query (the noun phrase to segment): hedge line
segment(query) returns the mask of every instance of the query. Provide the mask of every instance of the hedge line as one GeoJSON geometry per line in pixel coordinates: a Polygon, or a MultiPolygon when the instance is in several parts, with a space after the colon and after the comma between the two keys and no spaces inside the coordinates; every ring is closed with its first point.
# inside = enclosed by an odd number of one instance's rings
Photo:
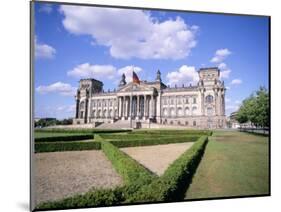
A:
{"type": "Polygon", "coordinates": [[[66,135],[50,137],[43,137],[35,138],[35,142],[49,142],[66,141],[75,141],[80,140],[93,139],[94,137],[94,135],[92,134],[83,134],[79,135],[66,135]]]}
{"type": "Polygon", "coordinates": [[[162,135],[167,134],[175,134],[177,135],[182,134],[186,134],[201,135],[205,135],[210,136],[212,135],[212,131],[206,130],[139,130],[141,131],[132,132],[135,134],[158,134],[162,135]]]}
{"type": "Polygon", "coordinates": [[[97,150],[101,149],[101,145],[100,142],[92,141],[94,142],[36,142],[35,145],[35,153],[46,152],[50,152],[69,151],[88,150],[97,150]]]}
{"type": "Polygon", "coordinates": [[[35,132],[51,132],[49,133],[56,132],[73,133],[113,133],[126,132],[130,132],[133,130],[129,129],[98,129],[92,128],[86,129],[76,128],[78,129],[72,128],[73,129],[61,128],[46,128],[42,129],[35,129],[35,132]]]}
{"type": "Polygon", "coordinates": [[[206,136],[203,136],[189,149],[184,153],[172,164],[168,168],[162,176],[152,182],[151,184],[145,185],[125,202],[141,202],[164,201],[173,201],[182,199],[187,188],[191,182],[192,178],[204,152],[208,139],[206,136]]]}
{"type": "Polygon", "coordinates": [[[119,140],[107,140],[111,143],[117,147],[121,148],[124,147],[146,146],[153,145],[167,144],[174,143],[194,142],[198,139],[198,136],[194,136],[192,137],[179,137],[173,138],[175,137],[161,138],[143,139],[119,140]]]}
{"type": "Polygon", "coordinates": [[[128,134],[99,134],[103,139],[120,140],[120,139],[123,140],[135,139],[133,140],[140,139],[144,139],[161,138],[170,138],[187,137],[195,137],[193,136],[199,137],[199,135],[187,134],[135,134],[132,133],[128,134]]]}

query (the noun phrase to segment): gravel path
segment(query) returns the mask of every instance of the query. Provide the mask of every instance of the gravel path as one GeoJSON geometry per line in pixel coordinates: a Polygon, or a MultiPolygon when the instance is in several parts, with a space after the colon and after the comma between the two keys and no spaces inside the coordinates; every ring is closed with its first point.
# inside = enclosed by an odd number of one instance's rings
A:
{"type": "Polygon", "coordinates": [[[93,187],[98,188],[111,188],[122,184],[122,179],[116,172],[102,151],[98,150],[93,150],[89,151],[75,151],[63,152],[41,153],[35,154],[35,177],[36,199],[36,204],[46,201],[60,199],[78,193],[84,193],[93,187]]]}
{"type": "Polygon", "coordinates": [[[193,145],[193,142],[188,142],[186,143],[180,143],[172,144],[158,145],[152,146],[134,147],[122,148],[120,149],[133,158],[159,176],[163,174],[170,164],[176,159],[184,152],[188,149],[193,145]]]}

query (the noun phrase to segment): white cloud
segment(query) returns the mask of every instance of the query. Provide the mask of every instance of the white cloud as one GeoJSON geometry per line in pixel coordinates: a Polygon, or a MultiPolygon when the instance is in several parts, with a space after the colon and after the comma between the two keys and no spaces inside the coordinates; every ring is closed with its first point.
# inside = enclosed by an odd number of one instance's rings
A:
{"type": "Polygon", "coordinates": [[[238,79],[233,79],[231,82],[232,85],[238,85],[242,83],[242,80],[238,79]]]}
{"type": "Polygon", "coordinates": [[[225,63],[220,63],[218,66],[218,67],[220,70],[220,77],[221,79],[225,79],[229,78],[229,76],[231,72],[231,71],[225,63]]]}
{"type": "Polygon", "coordinates": [[[111,56],[115,58],[129,59],[134,57],[144,59],[179,59],[184,58],[190,54],[191,49],[196,46],[196,33],[200,28],[197,26],[189,26],[179,17],[173,20],[171,19],[160,22],[157,18],[152,17],[150,13],[140,10],[133,10],[110,8],[100,8],[66,5],[62,5],[59,10],[64,14],[63,25],[70,33],[77,35],[91,35],[95,44],[102,45],[108,47],[111,56]]]}
{"type": "Polygon", "coordinates": [[[46,12],[44,13],[50,14],[51,13],[53,9],[51,4],[41,4],[40,9],[39,7],[39,12],[46,12]]]}
{"type": "Polygon", "coordinates": [[[56,111],[61,112],[59,111],[68,112],[74,112],[76,108],[76,106],[74,103],[73,105],[69,105],[59,106],[56,108],[56,111]]]}
{"type": "Polygon", "coordinates": [[[226,48],[222,49],[218,49],[215,53],[214,57],[210,60],[210,62],[215,63],[219,63],[226,59],[226,57],[230,55],[231,53],[231,51],[230,51],[226,48]]]}
{"type": "Polygon", "coordinates": [[[50,59],[54,58],[54,57],[56,53],[56,49],[53,47],[49,45],[43,43],[39,44],[37,41],[36,37],[35,39],[35,57],[38,58],[50,59]]]}
{"type": "Polygon", "coordinates": [[[167,84],[169,85],[173,85],[177,84],[179,86],[183,85],[181,84],[189,85],[191,82],[191,84],[195,84],[197,83],[199,79],[198,74],[195,68],[196,67],[184,65],[180,67],[179,70],[175,71],[169,72],[166,77],[168,81],[167,84]]]}
{"type": "Polygon", "coordinates": [[[72,76],[78,78],[94,78],[99,80],[108,79],[112,79],[115,77],[116,73],[116,69],[114,66],[110,65],[92,65],[89,63],[84,63],[77,66],[71,70],[67,72],[68,77],[69,76],[72,76]]]}
{"type": "Polygon", "coordinates": [[[77,88],[73,87],[69,84],[60,82],[58,82],[48,85],[41,85],[36,88],[36,91],[41,94],[53,93],[57,93],[64,96],[71,96],[75,95],[76,91],[77,88]]]}
{"type": "MultiPolygon", "coordinates": [[[[124,73],[126,77],[126,81],[127,83],[132,81],[132,71],[134,70],[135,73],[138,73],[142,71],[142,68],[135,66],[128,66],[118,69],[117,74],[118,72],[118,76],[120,79],[120,76],[124,73]]],[[[140,77],[139,78],[141,81],[140,77]]]]}

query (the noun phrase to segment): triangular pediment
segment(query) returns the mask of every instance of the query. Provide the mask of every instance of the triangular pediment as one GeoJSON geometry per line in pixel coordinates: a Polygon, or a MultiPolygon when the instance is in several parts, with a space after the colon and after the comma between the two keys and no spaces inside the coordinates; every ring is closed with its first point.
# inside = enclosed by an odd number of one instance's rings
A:
{"type": "Polygon", "coordinates": [[[131,82],[132,83],[129,83],[126,85],[122,87],[117,91],[121,92],[125,92],[140,91],[153,91],[154,89],[154,88],[141,82],[140,84],[131,82]]]}

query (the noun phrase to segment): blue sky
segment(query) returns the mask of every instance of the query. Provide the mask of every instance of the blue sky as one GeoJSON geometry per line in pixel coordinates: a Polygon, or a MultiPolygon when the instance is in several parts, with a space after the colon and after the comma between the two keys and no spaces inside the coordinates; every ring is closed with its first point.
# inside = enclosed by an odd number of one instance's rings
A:
{"type": "Polygon", "coordinates": [[[70,6],[64,6],[57,4],[46,4],[35,1],[35,83],[35,117],[55,117],[60,119],[74,116],[74,96],[80,79],[92,77],[104,82],[104,91],[116,88],[122,73],[126,74],[128,82],[130,80],[132,65],[141,80],[151,81],[155,79],[157,70],[160,69],[164,83],[171,85],[194,84],[198,79],[197,70],[202,67],[218,66],[221,70],[221,78],[227,87],[226,96],[226,115],[238,109],[240,102],[261,86],[268,87],[268,18],[264,17],[209,14],[185,12],[170,12],[143,10],[109,9],[92,7],[70,6]]]}

